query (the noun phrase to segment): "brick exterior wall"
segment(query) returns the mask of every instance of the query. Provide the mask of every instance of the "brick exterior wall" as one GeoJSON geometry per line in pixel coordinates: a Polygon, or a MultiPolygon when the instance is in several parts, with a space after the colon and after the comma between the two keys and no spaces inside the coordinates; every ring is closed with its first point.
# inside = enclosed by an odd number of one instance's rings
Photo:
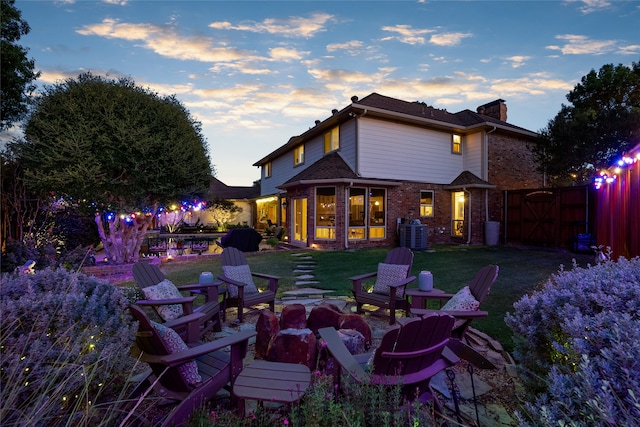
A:
{"type": "MultiPolygon", "coordinates": [[[[408,221],[419,218],[421,224],[427,225],[427,237],[428,245],[453,243],[458,244],[468,243],[474,245],[484,244],[485,240],[484,222],[489,221],[503,222],[504,208],[504,191],[525,188],[539,188],[543,186],[543,175],[537,171],[535,157],[529,146],[533,141],[513,137],[498,131],[489,134],[488,160],[488,183],[496,185],[496,189],[468,188],[466,193],[465,224],[463,236],[451,236],[452,191],[439,184],[412,182],[403,182],[396,186],[386,187],[387,193],[386,238],[381,240],[345,240],[345,192],[349,189],[346,184],[336,184],[336,240],[316,240],[314,235],[315,223],[315,186],[301,186],[287,190],[288,204],[292,204],[291,198],[305,196],[308,200],[308,240],[307,245],[318,249],[335,250],[398,246],[399,242],[397,231],[397,218],[404,218],[408,221]],[[420,217],[420,190],[434,190],[434,217],[420,217]],[[468,226],[471,213],[471,228],[468,226]]],[[[288,225],[292,237],[293,225],[290,217],[288,225]]]]}
{"type": "Polygon", "coordinates": [[[533,189],[544,187],[544,175],[537,170],[537,160],[531,148],[533,141],[514,137],[497,132],[489,134],[488,153],[488,179],[489,183],[496,185],[496,189],[489,192],[489,220],[504,222],[504,190],[533,189]]]}

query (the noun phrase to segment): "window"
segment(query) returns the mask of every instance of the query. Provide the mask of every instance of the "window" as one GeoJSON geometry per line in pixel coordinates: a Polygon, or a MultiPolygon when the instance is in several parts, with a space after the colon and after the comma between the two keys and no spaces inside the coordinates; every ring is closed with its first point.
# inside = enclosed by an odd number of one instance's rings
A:
{"type": "Polygon", "coordinates": [[[348,238],[351,240],[360,240],[368,238],[373,240],[376,239],[384,239],[386,235],[386,190],[381,188],[351,188],[349,194],[348,210],[349,214],[348,223],[348,238]]]}
{"type": "Polygon", "coordinates": [[[351,188],[349,195],[349,220],[348,224],[349,234],[349,239],[365,239],[365,206],[366,188],[351,188]]]}
{"type": "Polygon", "coordinates": [[[386,211],[385,207],[386,193],[385,189],[381,189],[371,188],[369,194],[369,235],[370,239],[384,239],[386,232],[386,211]]]}
{"type": "Polygon", "coordinates": [[[294,166],[304,163],[304,146],[305,145],[301,144],[294,149],[294,166]]]}
{"type": "Polygon", "coordinates": [[[420,217],[434,217],[434,192],[429,190],[420,191],[420,217]]]}
{"type": "Polygon", "coordinates": [[[267,162],[269,163],[265,163],[263,167],[264,167],[264,177],[266,178],[271,177],[272,171],[272,166],[271,162],[267,162]]]}
{"type": "Polygon", "coordinates": [[[325,154],[339,149],[339,127],[335,127],[329,132],[324,135],[324,152],[325,154]]]}
{"type": "Polygon", "coordinates": [[[464,217],[465,193],[462,191],[458,192],[452,192],[452,223],[451,234],[454,236],[463,236],[464,232],[464,217]]]}
{"type": "Polygon", "coordinates": [[[335,225],[336,203],[336,191],[335,187],[318,187],[316,190],[316,203],[315,207],[316,217],[315,223],[316,227],[316,231],[315,233],[316,239],[326,239],[335,240],[335,225]]]}
{"type": "Polygon", "coordinates": [[[462,137],[459,135],[456,134],[452,135],[452,147],[451,149],[453,154],[462,154],[462,137]]]}

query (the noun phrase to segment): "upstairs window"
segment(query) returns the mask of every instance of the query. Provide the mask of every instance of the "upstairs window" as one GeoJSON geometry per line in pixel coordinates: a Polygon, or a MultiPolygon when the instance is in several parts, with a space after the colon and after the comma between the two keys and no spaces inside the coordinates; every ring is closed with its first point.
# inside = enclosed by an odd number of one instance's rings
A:
{"type": "Polygon", "coordinates": [[[425,190],[420,192],[420,217],[434,217],[434,192],[429,190],[425,190]]]}
{"type": "Polygon", "coordinates": [[[294,149],[294,166],[300,165],[300,164],[304,163],[304,146],[305,145],[301,144],[294,149]]]}
{"type": "Polygon", "coordinates": [[[265,163],[263,167],[264,169],[264,177],[266,178],[271,177],[272,173],[272,166],[271,162],[267,162],[269,163],[265,163]]]}
{"type": "Polygon", "coordinates": [[[454,134],[453,136],[452,134],[452,145],[451,150],[453,154],[462,154],[462,139],[461,135],[454,134]]]}
{"type": "Polygon", "coordinates": [[[335,126],[330,132],[325,133],[324,138],[324,152],[325,154],[339,149],[339,127],[335,126]]]}

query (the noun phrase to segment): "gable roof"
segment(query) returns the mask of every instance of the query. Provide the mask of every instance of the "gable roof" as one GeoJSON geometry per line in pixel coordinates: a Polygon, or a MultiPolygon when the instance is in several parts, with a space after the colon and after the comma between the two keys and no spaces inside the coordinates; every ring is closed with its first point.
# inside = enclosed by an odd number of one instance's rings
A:
{"type": "Polygon", "coordinates": [[[324,182],[331,183],[343,182],[364,183],[375,183],[381,185],[400,185],[395,181],[386,181],[374,179],[364,179],[356,174],[336,150],[324,156],[319,160],[300,172],[276,188],[285,189],[291,187],[300,185],[319,184],[324,182]]]}
{"type": "Polygon", "coordinates": [[[210,196],[217,198],[232,200],[245,199],[253,199],[260,196],[260,188],[255,186],[249,187],[242,187],[228,186],[216,178],[211,176],[209,191],[210,196]]]}
{"type": "Polygon", "coordinates": [[[478,177],[470,171],[464,171],[453,180],[449,185],[445,185],[444,188],[450,190],[462,189],[469,188],[481,188],[492,189],[496,188],[496,186],[478,177]]]}
{"type": "Polygon", "coordinates": [[[438,109],[421,102],[410,102],[388,97],[377,93],[373,93],[360,100],[352,98],[355,104],[391,111],[415,117],[419,117],[451,125],[451,126],[465,128],[471,128],[481,124],[498,124],[506,128],[517,130],[527,133],[532,133],[531,131],[508,123],[487,115],[474,112],[468,109],[455,113],[450,113],[445,109],[438,109]]]}
{"type": "Polygon", "coordinates": [[[485,129],[499,129],[506,132],[518,134],[519,136],[532,139],[537,137],[536,133],[484,114],[477,113],[467,109],[461,111],[457,113],[451,113],[444,109],[438,109],[421,102],[409,102],[374,93],[371,94],[360,100],[356,97],[351,98],[352,103],[340,111],[333,110],[332,115],[323,121],[316,121],[316,125],[300,135],[291,137],[288,142],[253,164],[253,166],[261,166],[289,151],[294,147],[317,136],[321,135],[341,123],[363,115],[385,119],[389,119],[417,126],[429,127],[449,132],[464,133],[485,129]]]}

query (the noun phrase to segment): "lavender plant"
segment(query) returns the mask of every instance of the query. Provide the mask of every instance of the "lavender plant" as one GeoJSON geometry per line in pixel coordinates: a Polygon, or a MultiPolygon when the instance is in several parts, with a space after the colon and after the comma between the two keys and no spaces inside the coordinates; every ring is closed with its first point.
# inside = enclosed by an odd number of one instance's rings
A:
{"type": "Polygon", "coordinates": [[[507,314],[505,321],[517,337],[514,356],[527,375],[525,384],[532,394],[522,413],[518,414],[521,425],[611,426],[616,425],[635,426],[640,418],[640,346],[640,312],[640,257],[629,260],[621,258],[617,262],[609,261],[586,268],[573,267],[571,271],[560,270],[540,289],[516,302],[513,313],[507,314]]]}
{"type": "Polygon", "coordinates": [[[103,424],[105,413],[100,413],[106,406],[113,412],[113,400],[121,395],[128,376],[132,371],[133,360],[128,354],[135,335],[135,326],[124,314],[127,301],[119,289],[105,281],[60,269],[46,269],[31,275],[3,275],[0,284],[0,349],[1,363],[0,417],[3,425],[96,425],[103,424]]]}

